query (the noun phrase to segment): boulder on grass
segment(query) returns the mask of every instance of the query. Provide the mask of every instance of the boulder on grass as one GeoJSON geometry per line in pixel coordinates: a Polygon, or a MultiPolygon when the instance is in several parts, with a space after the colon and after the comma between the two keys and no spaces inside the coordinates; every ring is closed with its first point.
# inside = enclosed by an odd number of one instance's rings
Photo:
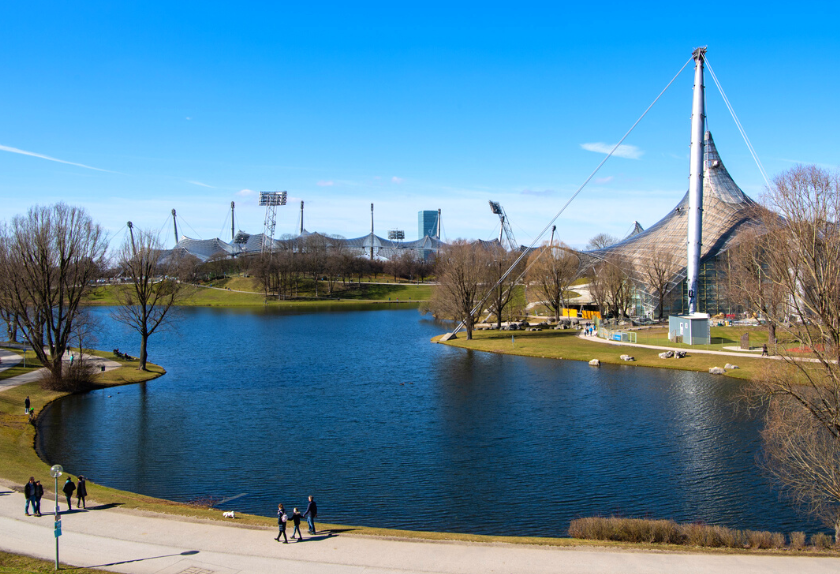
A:
{"type": "Polygon", "coordinates": [[[589,361],[589,365],[599,367],[600,365],[600,360],[598,359],[593,359],[589,361]]]}
{"type": "Polygon", "coordinates": [[[709,373],[715,375],[723,375],[726,373],[725,369],[718,367],[713,367],[709,369],[709,373]]]}
{"type": "Polygon", "coordinates": [[[672,358],[674,356],[674,352],[672,351],[668,351],[660,353],[659,354],[659,358],[664,359],[672,358]]]}
{"type": "Polygon", "coordinates": [[[735,365],[728,363],[727,363],[724,368],[726,370],[731,370],[738,369],[739,367],[735,365]]]}
{"type": "Polygon", "coordinates": [[[626,361],[635,361],[635,358],[632,356],[624,354],[626,355],[620,355],[621,360],[626,361]]]}
{"type": "Polygon", "coordinates": [[[686,357],[687,353],[686,351],[675,351],[674,356],[674,357],[678,359],[686,357]]]}

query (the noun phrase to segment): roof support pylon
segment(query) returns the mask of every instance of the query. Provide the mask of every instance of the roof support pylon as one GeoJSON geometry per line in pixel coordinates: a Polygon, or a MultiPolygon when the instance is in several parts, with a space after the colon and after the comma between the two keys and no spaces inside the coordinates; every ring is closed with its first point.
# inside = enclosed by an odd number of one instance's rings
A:
{"type": "Polygon", "coordinates": [[[689,315],[698,312],[698,282],[700,258],[702,242],[703,171],[704,142],[705,126],[704,71],[704,63],[706,47],[696,49],[693,53],[695,61],[695,74],[691,126],[690,165],[688,230],[687,247],[687,267],[688,306],[689,315]]]}

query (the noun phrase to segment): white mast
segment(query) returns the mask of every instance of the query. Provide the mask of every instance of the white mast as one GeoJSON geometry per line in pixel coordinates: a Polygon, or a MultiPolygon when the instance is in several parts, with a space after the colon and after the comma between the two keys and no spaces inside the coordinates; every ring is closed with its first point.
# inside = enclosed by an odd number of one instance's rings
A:
{"type": "Polygon", "coordinates": [[[691,126],[690,167],[688,229],[687,258],[687,278],[689,314],[699,312],[697,303],[699,267],[702,239],[703,172],[705,122],[704,81],[704,60],[706,47],[696,49],[693,53],[695,61],[695,74],[691,126]]]}

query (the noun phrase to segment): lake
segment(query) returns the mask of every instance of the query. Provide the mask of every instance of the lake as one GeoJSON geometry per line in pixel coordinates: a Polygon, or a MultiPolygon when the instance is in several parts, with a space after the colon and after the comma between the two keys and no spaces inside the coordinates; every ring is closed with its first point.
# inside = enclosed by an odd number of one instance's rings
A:
{"type": "MultiPolygon", "coordinates": [[[[410,309],[376,307],[314,311],[184,308],[174,330],[150,338],[150,360],[167,368],[165,376],[149,383],[106,389],[60,399],[43,417],[38,445],[49,461],[104,485],[177,501],[240,496],[220,508],[273,516],[278,502],[301,508],[313,493],[325,522],[405,529],[510,535],[566,536],[570,519],[609,514],[703,522],[760,530],[814,532],[820,526],[798,515],[779,497],[757,467],[758,423],[734,408],[739,381],[700,373],[606,365],[597,370],[584,363],[480,353],[428,343],[447,328],[410,309]]],[[[110,319],[106,308],[92,310],[102,323],[98,347],[138,354],[138,337],[110,319]]]]}

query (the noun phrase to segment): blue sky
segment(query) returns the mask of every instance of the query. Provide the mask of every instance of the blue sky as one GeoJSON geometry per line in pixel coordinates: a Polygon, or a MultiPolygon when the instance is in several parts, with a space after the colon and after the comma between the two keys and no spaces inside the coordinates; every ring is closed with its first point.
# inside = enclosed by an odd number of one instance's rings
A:
{"type": "MultiPolygon", "coordinates": [[[[707,45],[709,59],[770,177],[800,162],[837,167],[839,11],[835,3],[701,3],[495,4],[407,3],[20,2],[3,5],[0,30],[0,219],[7,220],[36,203],[63,201],[84,207],[120,241],[127,219],[140,227],[163,230],[167,245],[173,244],[169,211],[178,210],[180,232],[192,237],[230,239],[229,204],[237,202],[237,227],[258,234],[264,222],[254,191],[289,190],[290,206],[278,210],[277,235],[296,231],[300,200],[306,201],[306,229],[356,238],[369,230],[370,202],[376,203],[376,233],[399,227],[415,239],[418,210],[442,208],[444,238],[493,238],[499,225],[486,200],[502,202],[520,242],[528,244],[603,158],[596,144],[615,144],[699,45],[707,45]]],[[[666,213],[687,189],[692,72],[688,67],[625,143],[635,148],[609,161],[558,222],[558,237],[578,247],[599,231],[623,236],[637,219],[646,228],[666,213]]],[[[708,74],[707,107],[710,128],[727,167],[748,195],[759,196],[764,182],[708,74]]]]}

